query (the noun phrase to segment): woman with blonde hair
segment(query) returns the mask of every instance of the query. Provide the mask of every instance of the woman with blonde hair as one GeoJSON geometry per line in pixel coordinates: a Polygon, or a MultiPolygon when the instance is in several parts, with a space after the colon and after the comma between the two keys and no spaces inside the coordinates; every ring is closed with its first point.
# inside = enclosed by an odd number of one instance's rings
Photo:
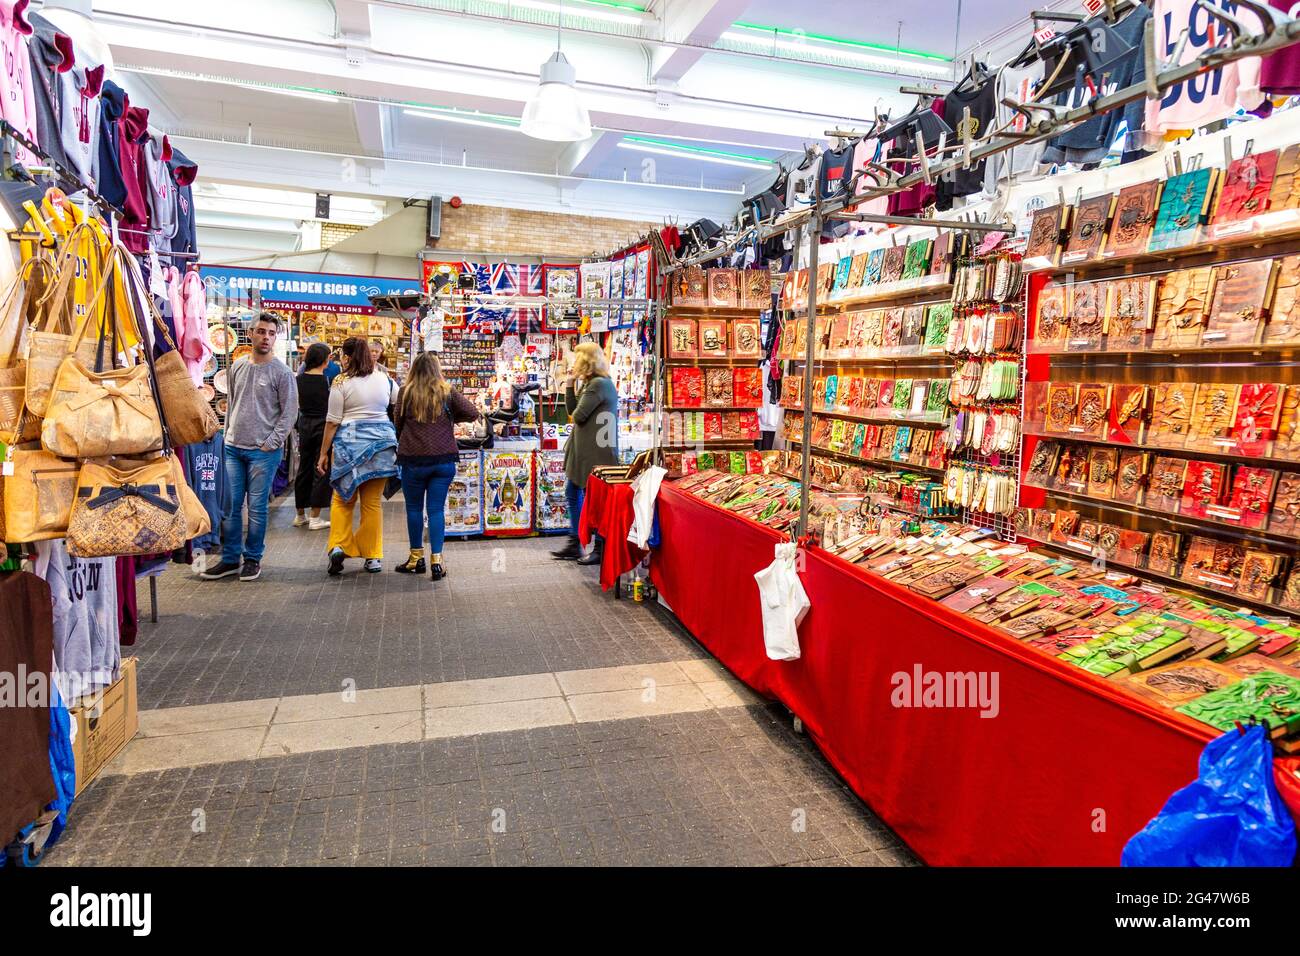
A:
{"type": "Polygon", "coordinates": [[[449,488],[456,474],[459,455],[454,430],[454,423],[473,421],[480,417],[479,411],[444,379],[438,358],[426,351],[415,358],[397,399],[394,416],[398,437],[398,462],[405,502],[410,552],[407,560],[395,569],[398,573],[423,574],[426,569],[423,541],[426,518],[429,538],[431,579],[437,581],[445,576],[442,553],[445,536],[445,505],[449,488]]]}
{"type": "Polygon", "coordinates": [[[583,558],[578,533],[584,493],[589,475],[596,466],[618,463],[618,396],[604,352],[595,343],[587,342],[576,346],[574,363],[564,383],[566,407],[574,427],[565,448],[566,491],[570,522],[570,538],[565,546],[551,554],[560,560],[574,560],[583,565],[598,565],[602,558],[602,542],[598,536],[590,554],[583,558]]]}
{"type": "Polygon", "coordinates": [[[396,385],[374,365],[366,338],[350,337],[342,344],[343,372],[330,387],[325,427],[317,470],[320,475],[329,474],[334,493],[331,500],[327,574],[334,577],[342,572],[345,559],[362,557],[366,572],[382,571],[382,493],[387,478],[397,475],[397,437],[387,411],[397,393],[396,385]],[[360,525],[354,529],[354,514],[360,502],[360,525]]]}

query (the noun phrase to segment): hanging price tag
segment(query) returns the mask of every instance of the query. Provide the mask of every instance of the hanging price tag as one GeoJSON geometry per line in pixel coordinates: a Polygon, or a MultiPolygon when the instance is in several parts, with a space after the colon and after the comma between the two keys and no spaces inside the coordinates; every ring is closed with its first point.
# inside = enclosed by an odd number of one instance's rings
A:
{"type": "Polygon", "coordinates": [[[1095,16],[1101,12],[1105,5],[1104,0],[1083,0],[1083,7],[1086,12],[1095,16]]]}
{"type": "Polygon", "coordinates": [[[1034,33],[1034,39],[1037,44],[1041,45],[1046,43],[1056,36],[1056,31],[1050,27],[1044,27],[1034,33]]]}

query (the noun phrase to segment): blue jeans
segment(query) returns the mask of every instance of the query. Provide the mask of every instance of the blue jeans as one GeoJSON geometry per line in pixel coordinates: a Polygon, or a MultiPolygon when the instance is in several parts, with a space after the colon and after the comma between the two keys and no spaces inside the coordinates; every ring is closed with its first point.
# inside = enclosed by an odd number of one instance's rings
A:
{"type": "Polygon", "coordinates": [[[410,546],[412,550],[422,549],[425,518],[426,512],[431,554],[441,554],[445,538],[445,506],[449,488],[456,474],[457,466],[454,461],[440,464],[400,464],[400,475],[405,504],[410,546]]]}
{"type": "Polygon", "coordinates": [[[577,538],[579,534],[579,526],[584,497],[584,490],[572,481],[566,479],[566,497],[568,505],[570,525],[570,533],[572,537],[577,538]]]}
{"type": "Polygon", "coordinates": [[[264,553],[268,505],[272,482],[283,453],[283,448],[268,452],[257,449],[245,449],[227,445],[225,449],[225,465],[229,494],[221,524],[222,542],[222,562],[230,564],[239,564],[241,557],[245,560],[260,561],[264,553]],[[247,495],[248,519],[248,533],[245,541],[243,529],[243,511],[247,495]]]}

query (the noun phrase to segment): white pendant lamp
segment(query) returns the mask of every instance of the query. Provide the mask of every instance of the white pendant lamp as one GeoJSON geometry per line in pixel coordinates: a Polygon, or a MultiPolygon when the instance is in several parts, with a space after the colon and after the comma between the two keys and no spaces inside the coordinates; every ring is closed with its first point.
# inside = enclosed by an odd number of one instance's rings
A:
{"type": "Polygon", "coordinates": [[[561,142],[573,142],[589,138],[592,132],[588,111],[582,103],[575,86],[576,71],[560,51],[560,28],[563,16],[563,8],[561,3],[557,31],[557,49],[553,56],[541,66],[539,86],[527,103],[522,115],[520,127],[523,133],[537,139],[561,142]]]}

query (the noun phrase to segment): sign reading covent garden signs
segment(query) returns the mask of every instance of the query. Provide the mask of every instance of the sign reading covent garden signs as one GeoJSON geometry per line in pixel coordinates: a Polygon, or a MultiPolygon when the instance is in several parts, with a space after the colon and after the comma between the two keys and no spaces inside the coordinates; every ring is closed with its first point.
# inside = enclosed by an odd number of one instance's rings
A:
{"type": "Polygon", "coordinates": [[[374,312],[369,296],[382,294],[389,295],[420,292],[419,279],[360,276],[215,266],[200,266],[200,273],[210,299],[227,299],[252,303],[255,298],[261,307],[318,310],[339,313],[369,314],[374,312]]]}

